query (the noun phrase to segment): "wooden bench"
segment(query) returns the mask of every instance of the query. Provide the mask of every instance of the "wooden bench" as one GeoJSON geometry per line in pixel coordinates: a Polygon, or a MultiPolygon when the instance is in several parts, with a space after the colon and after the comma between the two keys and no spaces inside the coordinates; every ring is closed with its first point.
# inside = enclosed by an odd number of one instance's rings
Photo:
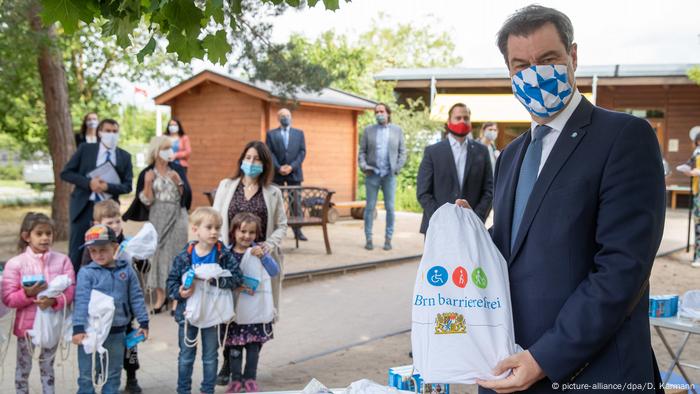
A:
{"type": "MultiPolygon", "coordinates": [[[[330,209],[332,196],[335,192],[328,189],[318,187],[296,186],[281,186],[279,187],[283,194],[285,212],[287,217],[287,223],[289,227],[318,226],[322,226],[327,255],[332,253],[328,236],[327,225],[329,222],[328,217],[330,209]],[[296,214],[292,214],[289,207],[294,207],[296,214]],[[290,203],[296,200],[296,205],[290,203]]],[[[203,193],[207,198],[211,206],[212,205],[216,194],[216,189],[203,193]]],[[[296,248],[300,247],[298,239],[296,241],[296,248]]]]}
{"type": "MultiPolygon", "coordinates": [[[[329,213],[329,221],[333,224],[339,215],[337,208],[350,208],[350,212],[351,216],[355,219],[363,219],[366,203],[363,199],[362,201],[354,201],[336,202],[331,204],[331,213],[329,213]]],[[[377,215],[376,208],[384,208],[384,201],[377,201],[374,214],[375,219],[377,215]]]]}
{"type": "MultiPolygon", "coordinates": [[[[331,199],[334,191],[324,188],[309,186],[281,186],[280,189],[282,191],[285,204],[285,211],[287,215],[287,223],[289,227],[296,228],[307,226],[322,226],[326,251],[327,255],[332,253],[327,230],[328,216],[331,205],[331,199]]],[[[299,240],[295,239],[297,249],[299,246],[299,240]]]]}
{"type": "MultiPolygon", "coordinates": [[[[691,188],[688,186],[670,185],[666,187],[666,191],[670,193],[671,209],[676,209],[677,203],[677,195],[691,195],[691,188]]],[[[692,206],[692,201],[691,204],[692,206]]]]}

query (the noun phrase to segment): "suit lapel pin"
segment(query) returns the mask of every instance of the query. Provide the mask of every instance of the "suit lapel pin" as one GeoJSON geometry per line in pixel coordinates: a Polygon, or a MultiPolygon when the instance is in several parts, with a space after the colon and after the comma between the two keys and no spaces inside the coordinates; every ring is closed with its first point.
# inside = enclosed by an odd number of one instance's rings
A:
{"type": "Polygon", "coordinates": [[[571,135],[572,138],[576,138],[578,136],[578,132],[573,132],[571,135]]]}

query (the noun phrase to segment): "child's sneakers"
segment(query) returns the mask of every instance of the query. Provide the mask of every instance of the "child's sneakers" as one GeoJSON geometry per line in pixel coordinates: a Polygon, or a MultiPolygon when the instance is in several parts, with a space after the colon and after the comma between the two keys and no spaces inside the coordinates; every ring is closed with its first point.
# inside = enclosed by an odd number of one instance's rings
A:
{"type": "Polygon", "coordinates": [[[235,393],[239,393],[243,392],[243,386],[241,382],[235,380],[230,383],[226,389],[226,394],[235,393]]]}
{"type": "Polygon", "coordinates": [[[257,384],[256,380],[252,379],[249,379],[244,382],[245,389],[247,393],[258,392],[259,390],[258,384],[257,384]]]}

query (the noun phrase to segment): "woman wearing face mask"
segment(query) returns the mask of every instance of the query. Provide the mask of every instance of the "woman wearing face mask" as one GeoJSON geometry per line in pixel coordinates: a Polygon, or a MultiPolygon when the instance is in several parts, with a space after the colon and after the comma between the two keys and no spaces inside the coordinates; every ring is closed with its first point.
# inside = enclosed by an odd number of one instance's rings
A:
{"type": "Polygon", "coordinates": [[[97,130],[99,123],[98,115],[94,112],[88,112],[84,117],[81,126],[80,133],[75,135],[76,148],[83,143],[95,143],[98,141],[97,130]]]}
{"type": "Polygon", "coordinates": [[[155,289],[155,297],[150,298],[154,313],[160,313],[167,304],[166,295],[164,288],[173,259],[187,243],[188,231],[188,216],[187,212],[191,204],[191,191],[183,168],[173,162],[174,155],[170,138],[163,136],[156,136],[151,139],[149,146],[149,153],[147,158],[149,165],[140,173],[137,183],[136,196],[128,210],[123,216],[123,220],[148,221],[154,225],[158,235],[158,246],[155,254],[151,260],[151,268],[147,275],[145,287],[155,289]]]}
{"type": "MultiPolygon", "coordinates": [[[[283,272],[283,258],[281,250],[281,244],[287,230],[287,220],[282,193],[279,188],[272,184],[274,169],[271,152],[262,141],[251,141],[244,148],[237,162],[236,173],[233,178],[227,178],[221,181],[216,191],[213,208],[220,212],[223,218],[221,230],[221,238],[226,246],[232,245],[234,241],[234,234],[230,232],[230,224],[234,216],[241,212],[248,212],[257,215],[261,220],[262,227],[261,236],[254,241],[263,247],[264,253],[270,253],[280,267],[281,274],[272,278],[272,282],[274,306],[278,317],[279,309],[279,297],[283,272]]],[[[224,348],[224,363],[217,379],[217,385],[227,385],[230,379],[229,360],[230,347],[224,348]]]]}
{"type": "Polygon", "coordinates": [[[166,133],[166,135],[169,135],[172,141],[172,149],[174,153],[174,162],[182,167],[186,174],[189,165],[188,161],[191,154],[191,149],[189,137],[185,135],[185,132],[180,121],[173,117],[168,123],[166,133]]]}

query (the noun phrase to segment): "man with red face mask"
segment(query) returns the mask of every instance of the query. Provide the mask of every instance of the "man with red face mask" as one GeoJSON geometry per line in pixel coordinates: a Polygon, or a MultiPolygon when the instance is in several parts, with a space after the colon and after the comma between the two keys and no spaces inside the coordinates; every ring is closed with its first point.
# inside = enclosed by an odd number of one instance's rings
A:
{"type": "Polygon", "coordinates": [[[457,103],[452,106],[448,113],[448,121],[445,126],[447,137],[441,141],[426,148],[419,169],[417,179],[417,197],[424,211],[420,231],[425,234],[430,218],[435,211],[446,202],[453,202],[457,199],[466,199],[483,222],[489,214],[491,208],[493,196],[493,174],[488,149],[483,145],[469,137],[472,127],[470,120],[470,110],[464,103],[457,103]]]}

